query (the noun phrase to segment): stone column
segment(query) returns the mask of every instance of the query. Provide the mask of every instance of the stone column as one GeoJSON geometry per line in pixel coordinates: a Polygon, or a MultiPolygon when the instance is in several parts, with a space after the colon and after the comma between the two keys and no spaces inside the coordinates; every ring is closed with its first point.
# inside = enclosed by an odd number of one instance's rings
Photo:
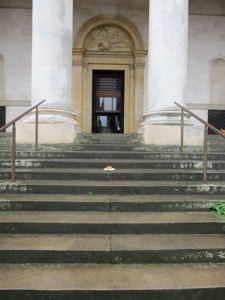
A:
{"type": "MultiPolygon", "coordinates": [[[[141,126],[141,130],[146,144],[179,144],[180,134],[180,111],[174,104],[175,101],[185,106],[187,83],[187,61],[188,39],[188,0],[150,0],[149,11],[149,27],[148,78],[148,109],[144,116],[144,121],[141,126]]],[[[191,124],[186,114],[185,125],[189,128],[191,124]]]]}
{"type": "MultiPolygon", "coordinates": [[[[40,128],[39,141],[46,143],[66,143],[73,142],[76,135],[77,122],[75,120],[75,114],[71,111],[72,103],[72,35],[73,13],[73,0],[33,0],[32,47],[32,106],[43,99],[47,99],[45,103],[40,109],[40,128]]],[[[25,122],[27,126],[33,122],[34,116],[31,114],[25,122]]],[[[25,134],[30,142],[31,136],[26,132],[25,134]]]]}

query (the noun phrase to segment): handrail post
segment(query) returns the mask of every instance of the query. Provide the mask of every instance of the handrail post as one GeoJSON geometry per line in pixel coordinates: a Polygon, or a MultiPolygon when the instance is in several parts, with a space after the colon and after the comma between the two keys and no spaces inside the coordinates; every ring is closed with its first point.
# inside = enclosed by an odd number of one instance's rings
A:
{"type": "Polygon", "coordinates": [[[4,131],[6,129],[10,126],[12,125],[13,126],[12,131],[12,150],[11,154],[12,158],[12,161],[11,166],[12,164],[11,181],[14,182],[15,182],[16,172],[15,173],[16,161],[16,130],[15,123],[30,112],[36,109],[35,131],[35,149],[37,152],[38,148],[38,106],[39,106],[46,101],[45,99],[33,106],[29,109],[15,118],[5,125],[1,127],[0,128],[0,132],[4,131]]]}
{"type": "Polygon", "coordinates": [[[203,170],[204,171],[203,176],[203,182],[206,183],[207,181],[207,148],[208,132],[208,127],[209,126],[205,125],[204,134],[204,150],[203,148],[204,154],[203,170]]]}
{"type": "Polygon", "coordinates": [[[38,107],[36,107],[36,111],[35,122],[35,151],[38,151],[38,107]]]}
{"type": "MultiPolygon", "coordinates": [[[[178,103],[176,102],[174,102],[174,104],[181,108],[184,111],[189,114],[200,122],[205,125],[204,134],[204,145],[203,154],[204,158],[203,165],[203,180],[205,184],[207,181],[207,161],[208,157],[207,152],[208,131],[208,129],[210,129],[224,138],[225,138],[225,134],[224,134],[219,130],[215,127],[204,120],[189,110],[178,103]]],[[[181,122],[182,124],[182,121],[181,122]]]]}
{"type": "Polygon", "coordinates": [[[16,157],[16,128],[15,123],[13,123],[12,132],[12,163],[11,180],[13,182],[15,182],[15,173],[16,157]]]}
{"type": "Polygon", "coordinates": [[[184,111],[182,108],[181,113],[181,133],[180,148],[180,152],[183,152],[184,138],[184,111]]]}

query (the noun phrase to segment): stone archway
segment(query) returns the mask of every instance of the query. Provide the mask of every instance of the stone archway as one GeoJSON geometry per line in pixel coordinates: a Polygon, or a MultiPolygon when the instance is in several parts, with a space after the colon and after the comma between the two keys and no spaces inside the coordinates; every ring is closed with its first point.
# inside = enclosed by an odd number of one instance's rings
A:
{"type": "Polygon", "coordinates": [[[124,71],[125,77],[124,106],[124,133],[136,132],[142,120],[143,115],[144,81],[144,61],[147,51],[144,50],[144,44],[141,35],[135,25],[125,18],[121,17],[115,17],[111,18],[99,16],[88,20],[80,29],[74,41],[73,56],[73,69],[74,109],[77,115],[77,119],[82,130],[86,132],[91,132],[92,100],[92,75],[94,70],[117,70],[124,71]]]}
{"type": "Polygon", "coordinates": [[[216,57],[211,61],[210,68],[210,104],[217,106],[219,106],[224,104],[225,90],[225,58],[223,57],[216,57]]]}

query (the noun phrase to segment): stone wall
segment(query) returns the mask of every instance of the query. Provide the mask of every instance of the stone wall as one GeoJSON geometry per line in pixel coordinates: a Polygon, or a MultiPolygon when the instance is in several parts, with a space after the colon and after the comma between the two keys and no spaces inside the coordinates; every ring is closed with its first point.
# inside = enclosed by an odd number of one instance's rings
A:
{"type": "Polygon", "coordinates": [[[132,0],[106,0],[102,1],[96,0],[74,0],[74,39],[76,36],[77,32],[83,24],[93,17],[101,15],[108,17],[112,17],[115,16],[120,15],[127,18],[137,26],[143,37],[145,37],[145,50],[148,46],[148,0],[140,0],[136,1],[132,0]]]}
{"type": "MultiPolygon", "coordinates": [[[[210,96],[211,62],[216,58],[225,58],[225,5],[224,1],[216,0],[189,0],[189,29],[188,86],[187,103],[190,108],[198,108],[195,112],[200,113],[202,117],[207,118],[207,110],[211,102],[210,96]]],[[[11,1],[14,7],[23,2],[25,8],[16,9],[12,8],[7,8],[7,1],[0,0],[0,20],[0,54],[2,58],[1,68],[3,68],[4,75],[3,86],[4,92],[1,92],[2,97],[11,105],[7,109],[7,121],[11,119],[21,111],[24,111],[30,103],[31,93],[31,71],[32,27],[32,18],[31,1],[11,1]],[[12,106],[18,103],[19,107],[12,106]]],[[[132,0],[74,0],[74,21],[73,30],[74,40],[80,27],[91,18],[99,15],[110,16],[120,15],[127,18],[136,25],[143,38],[145,49],[147,49],[148,41],[148,0],[140,0],[136,1],[132,0]]],[[[145,82],[145,99],[147,99],[147,65],[146,63],[145,82]]],[[[2,101],[0,105],[5,105],[2,101]]]]}
{"type": "Polygon", "coordinates": [[[222,0],[189,0],[189,12],[190,14],[203,15],[207,15],[224,16],[225,14],[225,2],[222,0]]]}
{"type": "Polygon", "coordinates": [[[0,9],[0,53],[3,59],[4,77],[4,91],[2,94],[1,105],[9,105],[6,110],[6,116],[8,121],[26,109],[27,106],[30,106],[31,90],[31,57],[32,15],[32,11],[29,9],[0,9]],[[13,105],[17,105],[22,107],[11,106],[13,105]]]}
{"type": "Polygon", "coordinates": [[[210,96],[211,94],[210,87],[212,86],[211,82],[212,78],[211,79],[212,68],[211,64],[214,59],[219,58],[225,59],[225,17],[217,16],[189,15],[189,47],[188,70],[188,88],[187,103],[190,108],[196,108],[200,109],[201,116],[207,121],[207,109],[212,108],[218,109],[220,103],[216,104],[210,96]]]}

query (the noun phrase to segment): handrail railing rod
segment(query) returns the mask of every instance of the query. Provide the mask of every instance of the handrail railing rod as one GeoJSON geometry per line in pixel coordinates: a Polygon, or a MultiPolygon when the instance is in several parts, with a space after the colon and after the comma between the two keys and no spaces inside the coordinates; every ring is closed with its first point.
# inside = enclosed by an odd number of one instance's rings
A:
{"type": "Polygon", "coordinates": [[[181,140],[180,147],[180,151],[183,152],[184,140],[184,111],[182,108],[181,113],[181,140]]]}
{"type": "Polygon", "coordinates": [[[202,119],[198,116],[186,108],[176,102],[173,103],[175,104],[182,109],[192,116],[205,125],[209,128],[213,130],[213,131],[217,133],[223,137],[225,137],[225,135],[219,130],[215,127],[204,120],[202,119]]]}
{"type": "Polygon", "coordinates": [[[36,109],[35,116],[35,149],[37,152],[38,148],[38,106],[39,106],[44,102],[47,100],[42,100],[42,101],[38,103],[15,118],[11,121],[7,123],[7,124],[0,128],[0,132],[5,130],[6,129],[10,126],[13,125],[12,132],[12,156],[11,169],[12,167],[11,174],[11,181],[14,182],[15,182],[16,174],[16,169],[15,171],[16,165],[16,128],[15,123],[30,112],[35,109],[36,109]]]}
{"type": "Polygon", "coordinates": [[[183,151],[183,147],[184,131],[184,111],[186,112],[205,125],[204,132],[203,160],[203,182],[206,183],[207,181],[207,148],[208,132],[208,128],[209,128],[224,138],[225,138],[225,134],[224,134],[219,130],[212,125],[207,122],[186,108],[176,102],[174,102],[174,104],[181,108],[181,134],[180,151],[183,151]]]}
{"type": "Polygon", "coordinates": [[[43,100],[30,108],[31,109],[26,110],[25,112],[21,114],[17,117],[13,119],[13,120],[9,122],[5,125],[0,128],[0,132],[4,131],[6,129],[15,123],[23,117],[33,110],[37,107],[41,105],[42,103],[46,101],[45,99],[43,100]]]}
{"type": "Polygon", "coordinates": [[[15,182],[16,174],[16,170],[15,172],[16,166],[16,128],[15,123],[13,123],[12,134],[12,155],[11,172],[11,181],[14,182],[15,182]]]}
{"type": "Polygon", "coordinates": [[[36,107],[35,118],[35,151],[39,150],[38,149],[38,107],[36,107]]]}
{"type": "Polygon", "coordinates": [[[208,132],[208,128],[205,124],[204,133],[204,151],[203,158],[204,156],[203,167],[203,182],[206,183],[207,181],[207,146],[208,132]]]}

